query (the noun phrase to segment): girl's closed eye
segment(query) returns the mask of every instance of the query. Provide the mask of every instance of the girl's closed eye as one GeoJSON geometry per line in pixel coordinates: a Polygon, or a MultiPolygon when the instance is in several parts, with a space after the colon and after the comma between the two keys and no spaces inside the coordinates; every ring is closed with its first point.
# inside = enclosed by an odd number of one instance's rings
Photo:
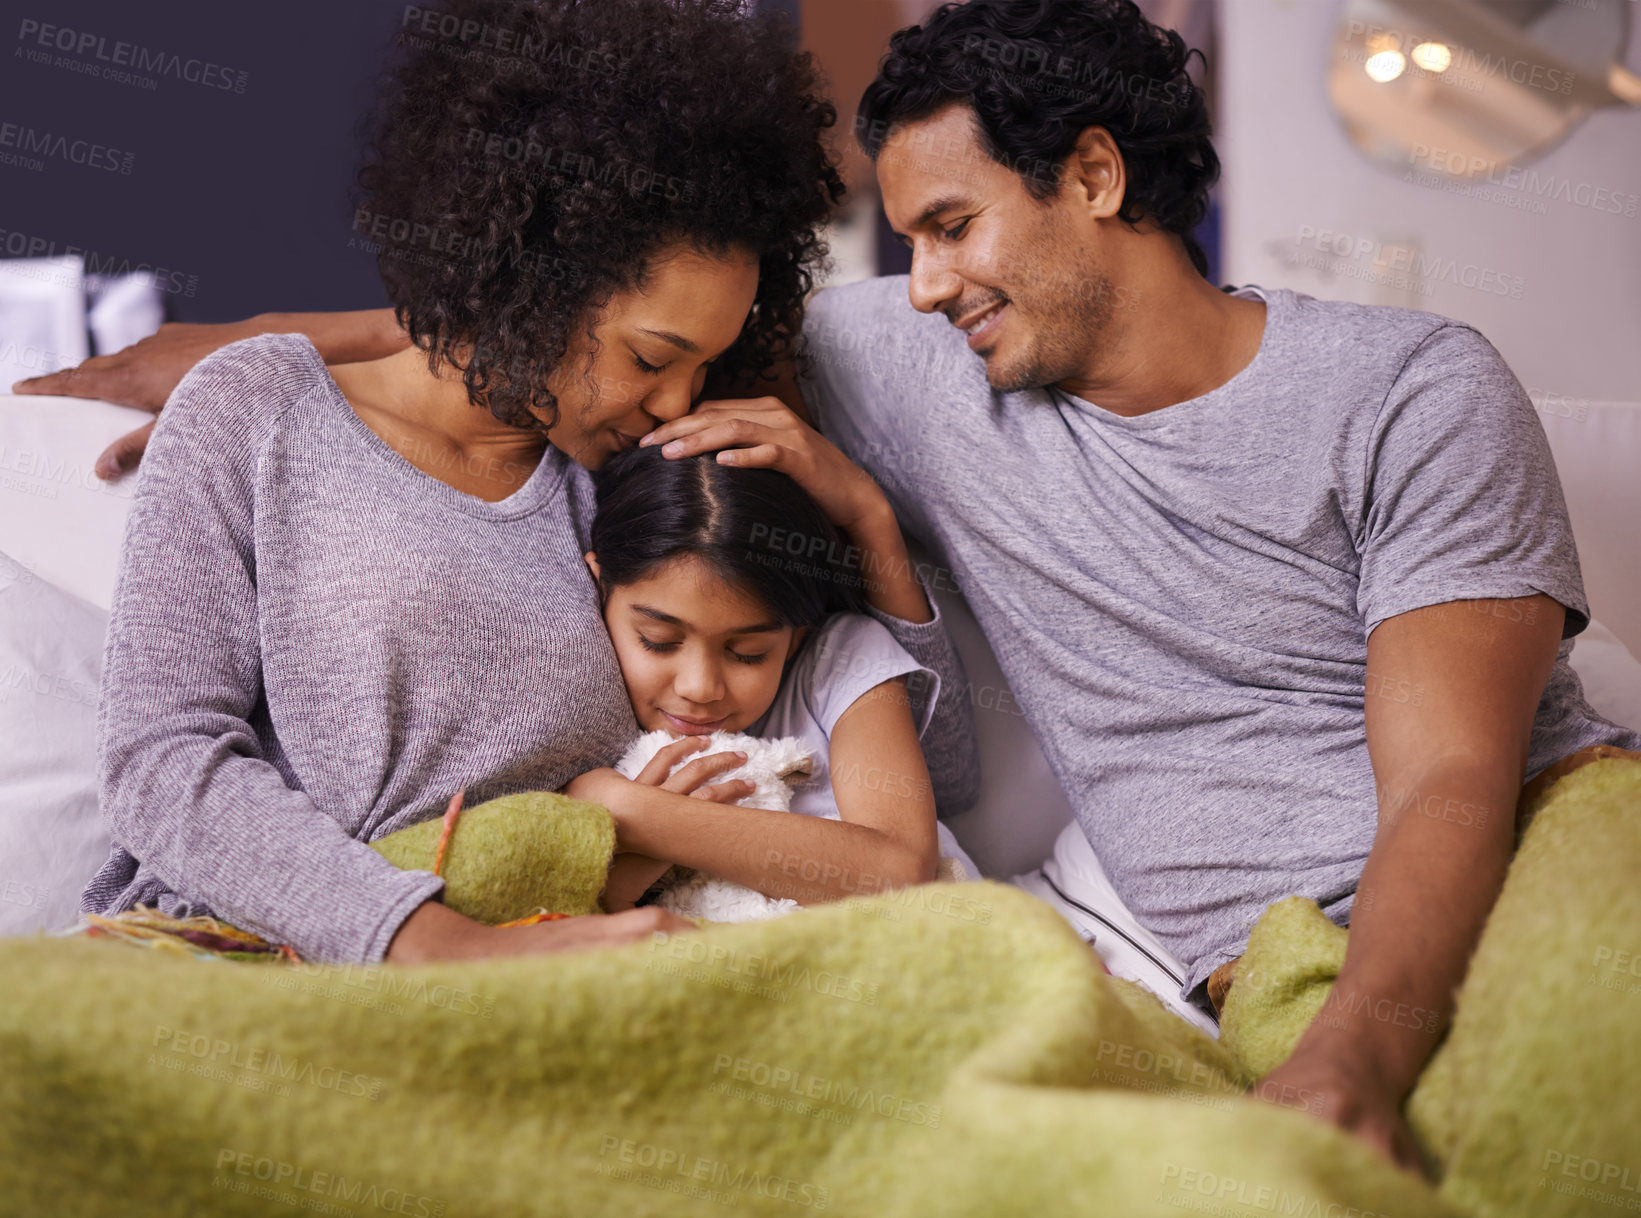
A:
{"type": "MultiPolygon", "coordinates": [[[[655,642],[639,633],[637,637],[642,647],[649,652],[659,654],[671,654],[681,645],[677,642],[655,642]]],[[[760,664],[768,658],[769,652],[749,654],[739,652],[732,648],[726,648],[725,652],[731,659],[744,664],[760,664]]]]}

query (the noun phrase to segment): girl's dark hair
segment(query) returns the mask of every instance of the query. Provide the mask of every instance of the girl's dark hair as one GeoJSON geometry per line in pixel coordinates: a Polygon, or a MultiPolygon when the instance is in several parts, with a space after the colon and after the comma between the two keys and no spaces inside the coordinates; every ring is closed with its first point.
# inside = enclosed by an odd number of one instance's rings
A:
{"type": "Polygon", "coordinates": [[[1120,217],[1131,225],[1146,217],[1179,237],[1198,272],[1207,274],[1207,260],[1194,232],[1207,214],[1210,190],[1219,175],[1205,91],[1187,75],[1191,57],[1204,58],[1174,31],[1152,24],[1131,0],[973,0],[942,5],[924,24],[900,29],[857,110],[857,138],[875,160],[896,124],[923,118],[954,101],[972,107],[988,155],[1016,172],[1031,195],[1040,200],[1059,194],[1060,169],[1084,128],[1106,128],[1123,156],[1128,185],[1120,217]]]}
{"type": "Polygon", "coordinates": [[[659,447],[632,448],[615,455],[596,474],[596,512],[590,539],[605,590],[643,580],[671,559],[688,556],[703,560],[717,575],[758,599],[783,625],[813,628],[834,612],[864,610],[863,576],[858,553],[808,494],[790,477],[772,470],[720,465],[714,452],[677,460],[662,457],[659,447]]]}
{"type": "Polygon", "coordinates": [[[782,13],[743,16],[741,0],[449,0],[407,9],[397,39],[401,52],[370,125],[354,224],[356,240],[373,252],[398,321],[430,361],[460,369],[469,397],[509,425],[540,431],[557,419],[558,402],[545,380],[563,361],[578,331],[589,336],[598,311],[619,291],[641,288],[656,254],[679,243],[710,255],[746,248],[758,257],[759,279],[753,308],[739,340],[714,364],[715,384],[751,388],[789,349],[800,328],[801,306],[826,247],[816,232],[845,188],[820,137],[836,121],[811,56],[797,51],[791,25],[782,13]]]}

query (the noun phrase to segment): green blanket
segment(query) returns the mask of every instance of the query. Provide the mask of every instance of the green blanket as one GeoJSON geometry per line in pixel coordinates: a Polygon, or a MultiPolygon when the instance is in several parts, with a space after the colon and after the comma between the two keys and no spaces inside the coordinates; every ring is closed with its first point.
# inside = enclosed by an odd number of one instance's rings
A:
{"type": "Polygon", "coordinates": [[[1641,993],[1628,964],[1641,949],[1641,764],[1611,761],[1590,766],[1555,786],[1526,837],[1463,992],[1456,1027],[1412,1098],[1414,1122],[1446,1172],[1433,1189],[1305,1114],[1241,1098],[1253,1071],[1232,1050],[1266,1066],[1322,1001],[1343,934],[1284,902],[1262,921],[1217,1045],[1133,986],[1112,980],[1054,912],[1019,891],[993,884],[929,886],[752,924],[573,956],[403,968],[330,969],[207,962],[84,939],[0,943],[0,1212],[25,1215],[374,1214],[435,1215],[851,1214],[1392,1215],[1621,1213],[1641,1193],[1641,1073],[1636,1072],[1641,993]]]}

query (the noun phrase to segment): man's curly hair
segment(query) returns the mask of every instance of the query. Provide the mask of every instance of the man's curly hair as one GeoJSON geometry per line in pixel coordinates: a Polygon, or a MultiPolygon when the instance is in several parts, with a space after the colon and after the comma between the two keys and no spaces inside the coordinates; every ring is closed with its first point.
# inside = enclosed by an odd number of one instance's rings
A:
{"type": "Polygon", "coordinates": [[[398,39],[405,56],[389,77],[371,127],[354,229],[371,244],[398,320],[435,369],[442,361],[460,369],[470,398],[505,424],[539,430],[557,420],[559,404],[546,380],[565,359],[578,326],[590,335],[600,309],[617,292],[641,286],[657,253],[680,243],[713,255],[743,247],[758,256],[759,280],[753,311],[738,341],[714,366],[720,382],[750,385],[791,348],[814,271],[827,252],[816,230],[845,189],[820,137],[836,120],[810,56],[796,52],[790,25],[778,14],[746,18],[738,0],[450,0],[437,8],[407,7],[398,39]]]}
{"type": "Polygon", "coordinates": [[[1128,184],[1120,217],[1132,226],[1146,216],[1181,239],[1198,272],[1207,274],[1206,256],[1192,233],[1207,214],[1209,191],[1219,174],[1204,91],[1187,74],[1188,61],[1202,52],[1188,49],[1179,34],[1150,23],[1131,0],[973,0],[942,5],[925,24],[897,31],[877,76],[860,100],[856,137],[874,160],[896,124],[925,117],[955,100],[973,108],[989,156],[1017,173],[1032,196],[1041,200],[1059,193],[1059,169],[1086,127],[1105,127],[1123,156],[1128,184]]]}

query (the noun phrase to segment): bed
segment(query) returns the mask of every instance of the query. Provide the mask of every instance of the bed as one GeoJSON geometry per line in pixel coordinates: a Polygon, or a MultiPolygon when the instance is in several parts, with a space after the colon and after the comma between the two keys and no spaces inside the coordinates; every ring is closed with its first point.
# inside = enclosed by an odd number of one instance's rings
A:
{"type": "MultiPolygon", "coordinates": [[[[496,1214],[794,1212],[917,1214],[1228,1212],[1573,1215],[1593,1193],[1585,1168],[1620,1163],[1634,1118],[1633,1071],[1613,1059],[1634,1043],[1630,998],[1590,987],[1587,942],[1555,939],[1540,910],[1580,908],[1565,927],[1620,944],[1635,923],[1633,806],[1641,776],[1580,771],[1586,802],[1540,816],[1477,952],[1453,1030],[1408,1103],[1410,1118],[1444,1174],[1432,1189],[1311,1116],[1237,1098],[1270,1065],[1249,1050],[1280,1024],[1275,1061],[1314,1015],[1342,955],[1344,932],[1291,898],[1255,929],[1261,984],[1238,982],[1222,1031],[1167,991],[1172,962],[1109,890],[983,640],[961,600],[938,593],[975,687],[997,693],[977,716],[985,776],[979,804],[950,823],[985,872],[1018,886],[976,885],[963,907],[989,928],[958,918],[941,886],[845,902],[792,918],[600,953],[389,970],[203,962],[101,942],[25,935],[72,922],[81,885],[107,852],[95,793],[96,691],[121,534],[135,479],[108,487],[90,472],[101,447],[147,417],[99,402],[5,397],[0,405],[0,937],[14,1001],[0,1006],[0,1072],[13,1102],[0,1106],[0,1192],[29,1212],[371,1212],[496,1214]],[[1255,1004],[1264,992],[1309,995],[1263,1017],[1255,1004]],[[1580,817],[1607,825],[1606,838],[1560,832],[1580,817]],[[1599,783],[1628,782],[1602,810],[1599,783]],[[1113,977],[1077,939],[1098,941],[1113,977]]],[[[1639,505],[1628,469],[1641,449],[1641,407],[1612,405],[1546,421],[1567,488],[1597,615],[1573,655],[1596,708],[1616,720],[1641,723],[1640,591],[1630,532],[1639,505]]]]}

